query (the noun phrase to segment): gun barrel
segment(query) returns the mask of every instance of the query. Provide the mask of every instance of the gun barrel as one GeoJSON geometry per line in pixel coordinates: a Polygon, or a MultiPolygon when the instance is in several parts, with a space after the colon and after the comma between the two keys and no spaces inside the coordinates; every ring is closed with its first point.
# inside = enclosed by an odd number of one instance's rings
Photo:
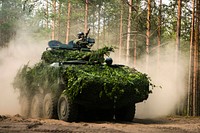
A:
{"type": "Polygon", "coordinates": [[[90,28],[89,28],[86,34],[86,39],[90,31],[90,28]]]}

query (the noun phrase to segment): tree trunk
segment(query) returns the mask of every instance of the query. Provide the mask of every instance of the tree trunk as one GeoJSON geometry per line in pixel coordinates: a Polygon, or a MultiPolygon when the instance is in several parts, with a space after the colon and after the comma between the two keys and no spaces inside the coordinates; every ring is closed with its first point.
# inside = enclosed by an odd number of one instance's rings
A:
{"type": "MultiPolygon", "coordinates": [[[[177,73],[178,69],[179,60],[180,46],[180,41],[181,27],[181,12],[182,4],[181,6],[182,0],[178,0],[178,12],[177,16],[178,14],[177,19],[176,36],[176,40],[175,55],[175,74],[174,72],[176,80],[178,80],[178,71],[177,73]]],[[[176,113],[179,115],[181,112],[179,111],[181,111],[178,104],[177,107],[176,113]]]]}
{"type": "Polygon", "coordinates": [[[88,0],[85,0],[85,24],[84,28],[85,34],[87,32],[88,28],[88,0]]]}
{"type": "Polygon", "coordinates": [[[136,21],[135,26],[136,24],[135,30],[136,32],[134,36],[134,67],[136,67],[137,57],[137,40],[138,26],[138,15],[139,5],[139,1],[138,0],[136,1],[137,7],[136,9],[137,15],[135,19],[135,23],[136,21]]]}
{"type": "MultiPolygon", "coordinates": [[[[182,0],[178,0],[178,16],[177,23],[176,38],[176,43],[175,56],[175,60],[176,66],[178,62],[178,60],[179,56],[178,58],[180,46],[180,36],[181,32],[180,34],[181,28],[181,4],[182,0]]],[[[177,69],[177,65],[176,67],[177,69]]]]}
{"type": "Polygon", "coordinates": [[[131,23],[132,9],[132,4],[133,0],[129,0],[129,10],[128,19],[127,34],[127,38],[126,53],[126,64],[130,63],[129,62],[130,54],[130,37],[131,27],[131,23]]]}
{"type": "Polygon", "coordinates": [[[158,34],[157,39],[158,43],[157,56],[157,72],[159,72],[159,66],[160,62],[159,64],[160,60],[160,52],[161,38],[161,27],[162,13],[162,0],[160,0],[159,7],[158,23],[158,34]]]}
{"type": "Polygon", "coordinates": [[[59,1],[58,14],[58,35],[57,39],[60,40],[60,36],[61,36],[60,32],[60,28],[61,18],[60,19],[61,13],[61,4],[63,4],[59,1]]]}
{"type": "Polygon", "coordinates": [[[192,20],[191,29],[190,48],[190,54],[189,69],[189,74],[188,89],[188,110],[187,108],[188,115],[194,116],[193,115],[193,80],[194,76],[193,78],[194,74],[193,74],[194,72],[194,68],[193,70],[194,66],[194,24],[195,16],[194,18],[195,12],[195,0],[193,0],[192,3],[192,20]]]}
{"type": "Polygon", "coordinates": [[[66,36],[66,42],[65,40],[66,44],[67,44],[69,40],[70,24],[70,20],[71,10],[71,4],[70,0],[68,0],[68,6],[67,19],[67,23],[66,36]]]}
{"type": "Polygon", "coordinates": [[[52,22],[52,40],[55,40],[55,26],[56,16],[55,18],[56,12],[56,0],[53,0],[52,7],[53,5],[53,14],[54,16],[52,22]]]}
{"type": "MultiPolygon", "coordinates": [[[[200,82],[199,84],[200,76],[200,72],[199,67],[200,69],[200,62],[199,64],[200,60],[200,55],[198,51],[198,87],[197,85],[198,91],[197,90],[198,95],[197,93],[198,97],[198,100],[197,98],[198,103],[197,107],[198,105],[198,116],[200,116],[200,82]]],[[[196,34],[197,45],[199,46],[200,35],[199,31],[200,33],[199,29],[200,31],[200,1],[198,1],[197,6],[197,16],[198,20],[197,25],[198,34],[196,34]]],[[[198,50],[199,52],[199,47],[198,50]]]]}
{"type": "Polygon", "coordinates": [[[49,11],[48,7],[49,9],[49,4],[48,0],[46,0],[46,27],[48,30],[49,26],[49,22],[48,24],[49,18],[49,11]]]}
{"type": "Polygon", "coordinates": [[[106,18],[104,13],[103,18],[103,40],[102,38],[103,44],[105,44],[106,40],[106,18]]]}
{"type": "Polygon", "coordinates": [[[120,25],[119,38],[119,61],[120,63],[122,56],[121,58],[122,54],[122,48],[123,34],[123,1],[121,1],[120,15],[120,25]]]}
{"type": "Polygon", "coordinates": [[[95,13],[94,10],[92,15],[93,15],[92,19],[93,17],[92,22],[92,27],[93,31],[92,29],[92,35],[95,36],[96,27],[95,26],[95,13]]]}
{"type": "Polygon", "coordinates": [[[198,109],[197,104],[198,100],[197,102],[197,93],[198,87],[197,89],[198,79],[198,38],[199,32],[198,34],[199,30],[198,27],[199,27],[198,23],[198,19],[197,15],[198,16],[197,12],[198,8],[197,9],[198,0],[196,0],[196,11],[195,16],[196,16],[195,20],[195,24],[196,24],[194,27],[194,57],[193,55],[194,60],[193,63],[194,61],[193,68],[193,101],[192,99],[193,103],[192,102],[193,110],[193,116],[197,116],[198,109]]]}
{"type": "Polygon", "coordinates": [[[97,48],[99,48],[100,34],[100,27],[101,13],[101,5],[99,3],[98,8],[98,26],[97,33],[98,31],[97,36],[97,48]]]}
{"type": "Polygon", "coordinates": [[[200,101],[199,102],[199,98],[198,97],[200,92],[198,84],[199,84],[199,76],[198,78],[199,74],[198,72],[199,66],[199,29],[200,27],[199,18],[200,20],[199,15],[200,17],[199,12],[200,14],[199,9],[199,0],[196,0],[196,19],[195,34],[194,52],[194,84],[195,94],[196,92],[194,99],[195,97],[195,116],[199,116],[200,112],[199,114],[200,109],[199,109],[200,107],[198,106],[200,101]]]}
{"type": "Polygon", "coordinates": [[[148,6],[147,13],[147,24],[146,39],[146,72],[148,72],[149,58],[149,52],[150,38],[150,23],[151,17],[150,19],[151,15],[151,0],[148,0],[148,4],[147,2],[148,6]]]}

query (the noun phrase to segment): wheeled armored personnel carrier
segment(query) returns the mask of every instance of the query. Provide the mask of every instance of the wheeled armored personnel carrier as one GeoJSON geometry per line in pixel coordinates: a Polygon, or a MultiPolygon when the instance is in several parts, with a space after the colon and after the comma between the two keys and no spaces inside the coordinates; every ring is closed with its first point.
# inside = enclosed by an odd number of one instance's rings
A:
{"type": "Polygon", "coordinates": [[[52,118],[67,121],[94,120],[112,120],[114,119],[122,121],[129,121],[133,120],[135,113],[135,104],[146,100],[151,92],[149,88],[150,82],[146,74],[144,74],[132,68],[122,65],[112,63],[112,59],[110,57],[105,59],[105,56],[109,56],[109,53],[113,51],[113,47],[106,47],[96,50],[90,50],[91,46],[95,43],[95,40],[86,36],[83,44],[79,45],[75,44],[71,41],[67,44],[63,44],[59,41],[53,40],[48,43],[48,48],[43,53],[40,62],[31,67],[27,64],[22,67],[18,72],[13,83],[14,87],[20,91],[19,101],[21,106],[21,113],[23,116],[37,118],[52,118]]]}

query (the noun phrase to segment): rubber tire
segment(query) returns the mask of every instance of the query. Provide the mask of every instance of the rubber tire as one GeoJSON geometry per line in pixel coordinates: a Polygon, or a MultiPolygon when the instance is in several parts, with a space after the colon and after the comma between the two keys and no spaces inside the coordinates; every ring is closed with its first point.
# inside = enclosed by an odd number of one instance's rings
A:
{"type": "Polygon", "coordinates": [[[58,114],[58,118],[61,120],[69,122],[77,121],[78,119],[78,106],[76,104],[72,103],[72,102],[66,95],[62,94],[61,95],[60,97],[59,97],[57,109],[58,114]]]}
{"type": "Polygon", "coordinates": [[[56,99],[53,97],[51,93],[47,93],[44,98],[43,103],[43,117],[49,119],[57,118],[57,104],[56,106],[57,102],[56,99]]]}
{"type": "Polygon", "coordinates": [[[30,101],[27,96],[24,96],[20,97],[20,114],[25,117],[29,117],[30,115],[30,101]]]}
{"type": "Polygon", "coordinates": [[[135,113],[135,105],[131,106],[129,106],[121,108],[116,108],[115,113],[115,119],[118,121],[132,121],[134,119],[135,113]]]}
{"type": "Polygon", "coordinates": [[[37,94],[33,96],[31,104],[31,108],[30,113],[32,118],[41,118],[42,116],[42,106],[43,96],[41,94],[37,94]]]}

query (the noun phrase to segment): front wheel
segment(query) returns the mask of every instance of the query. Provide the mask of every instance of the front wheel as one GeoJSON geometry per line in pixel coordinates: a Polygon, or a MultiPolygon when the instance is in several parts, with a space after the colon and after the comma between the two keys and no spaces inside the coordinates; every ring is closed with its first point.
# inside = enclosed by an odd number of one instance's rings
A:
{"type": "Polygon", "coordinates": [[[73,103],[71,99],[69,99],[66,95],[62,94],[59,99],[58,102],[57,110],[58,114],[58,118],[61,120],[68,121],[68,122],[77,121],[78,117],[78,110],[77,105],[73,103]]]}

